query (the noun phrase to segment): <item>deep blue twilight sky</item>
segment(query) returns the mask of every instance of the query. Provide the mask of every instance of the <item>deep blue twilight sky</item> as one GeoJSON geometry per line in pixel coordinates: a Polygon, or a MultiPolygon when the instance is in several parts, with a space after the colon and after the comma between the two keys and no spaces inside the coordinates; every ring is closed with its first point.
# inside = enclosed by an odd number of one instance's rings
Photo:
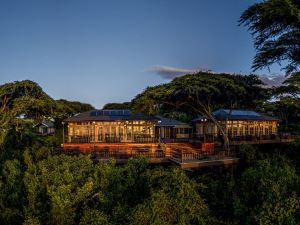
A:
{"type": "MultiPolygon", "coordinates": [[[[100,109],[106,102],[117,102],[128,101],[148,86],[167,82],[171,74],[177,72],[201,69],[209,69],[219,72],[251,73],[251,62],[255,52],[253,46],[252,37],[245,27],[238,27],[238,19],[242,12],[249,6],[258,1],[250,0],[125,0],[0,0],[0,83],[28,79],[38,82],[46,92],[56,99],[63,98],[70,100],[77,100],[90,103],[100,109]]],[[[278,72],[275,67],[270,73],[278,72]]],[[[258,73],[267,73],[267,71],[258,71],[258,73]]]]}

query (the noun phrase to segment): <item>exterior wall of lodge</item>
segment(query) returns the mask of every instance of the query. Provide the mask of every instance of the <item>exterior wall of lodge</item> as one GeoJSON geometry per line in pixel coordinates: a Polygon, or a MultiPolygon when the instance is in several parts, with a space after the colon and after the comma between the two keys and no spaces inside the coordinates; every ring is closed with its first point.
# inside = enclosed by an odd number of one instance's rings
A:
{"type": "Polygon", "coordinates": [[[75,141],[84,142],[130,142],[137,141],[137,139],[154,138],[154,126],[155,122],[149,121],[99,121],[94,121],[92,122],[72,122],[68,123],[68,142],[77,142],[75,141]]]}
{"type": "MultiPolygon", "coordinates": [[[[192,135],[191,129],[185,128],[181,128],[159,127],[160,131],[157,130],[156,123],[155,121],[96,121],[92,122],[68,122],[68,129],[67,142],[72,143],[79,143],[100,142],[108,143],[131,142],[153,142],[160,137],[161,138],[190,138],[192,135]]],[[[265,121],[241,120],[237,121],[229,120],[227,123],[227,132],[229,136],[248,136],[246,135],[259,136],[277,134],[278,121],[265,121]]],[[[211,121],[201,122],[200,121],[195,123],[195,134],[200,136],[204,134],[218,136],[220,133],[216,126],[211,121]]],[[[225,127],[225,121],[220,123],[225,127]]]]}
{"type": "Polygon", "coordinates": [[[156,127],[156,137],[159,137],[169,139],[185,139],[190,138],[192,133],[192,129],[187,125],[188,126],[176,127],[176,128],[168,126],[162,126],[156,127]]]}
{"type": "MultiPolygon", "coordinates": [[[[278,126],[278,122],[276,121],[264,121],[242,120],[230,120],[228,121],[227,122],[227,134],[230,136],[247,136],[245,135],[259,136],[277,134],[278,126]]],[[[219,130],[215,124],[209,121],[205,121],[207,122],[197,122],[196,125],[196,134],[199,135],[208,134],[212,135],[216,135],[220,134],[219,130]]],[[[226,122],[224,120],[222,123],[221,121],[221,126],[225,127],[226,126],[226,122]]]]}
{"type": "Polygon", "coordinates": [[[176,138],[180,139],[181,138],[190,138],[191,134],[191,132],[189,130],[191,129],[187,128],[175,128],[175,130],[176,138]]]}

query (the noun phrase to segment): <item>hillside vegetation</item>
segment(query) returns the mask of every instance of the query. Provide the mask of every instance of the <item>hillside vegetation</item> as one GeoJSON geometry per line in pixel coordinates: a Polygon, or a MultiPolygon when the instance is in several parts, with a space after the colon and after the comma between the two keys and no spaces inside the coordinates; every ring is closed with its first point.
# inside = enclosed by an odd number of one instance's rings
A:
{"type": "MultiPolygon", "coordinates": [[[[62,120],[76,113],[93,109],[89,104],[53,99],[43,91],[39,85],[31,81],[20,81],[0,86],[1,125],[0,160],[0,224],[153,224],[300,224],[300,201],[299,150],[300,142],[279,146],[271,146],[267,148],[254,148],[250,146],[241,146],[242,163],[236,168],[211,169],[203,171],[184,171],[176,167],[151,167],[145,158],[132,158],[124,167],[116,166],[114,161],[94,164],[88,156],[70,156],[53,154],[53,148],[61,143],[59,132],[62,120]],[[54,119],[59,136],[41,137],[33,135],[33,125],[45,119],[54,119]]],[[[295,109],[299,106],[298,88],[288,80],[286,86],[274,89],[264,89],[256,76],[246,76],[222,74],[218,75],[200,73],[193,75],[188,75],[175,79],[170,83],[148,88],[129,103],[124,104],[135,110],[139,110],[149,114],[159,113],[187,120],[202,111],[195,99],[210,110],[222,107],[256,108],[276,116],[285,115],[286,129],[297,127],[299,122],[295,109]],[[278,96],[277,101],[267,101],[274,96],[278,96]],[[285,98],[293,98],[292,103],[285,98]]]]}

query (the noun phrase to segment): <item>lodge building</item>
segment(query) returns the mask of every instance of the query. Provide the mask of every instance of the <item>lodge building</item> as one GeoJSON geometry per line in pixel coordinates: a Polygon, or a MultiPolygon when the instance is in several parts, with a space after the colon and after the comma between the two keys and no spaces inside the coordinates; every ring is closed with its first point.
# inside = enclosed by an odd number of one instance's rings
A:
{"type": "MultiPolygon", "coordinates": [[[[150,116],[140,113],[135,113],[130,110],[94,110],[82,113],[69,118],[64,121],[67,125],[67,134],[64,141],[68,143],[152,143],[166,140],[185,141],[187,142],[200,135],[209,135],[216,136],[220,135],[220,131],[214,123],[204,116],[199,117],[193,120],[191,125],[177,120],[160,116],[150,116]]],[[[250,135],[254,136],[273,135],[277,134],[278,119],[261,114],[253,111],[221,109],[213,113],[214,118],[227,130],[228,136],[243,136],[250,135]]]]}
{"type": "Polygon", "coordinates": [[[158,123],[158,119],[154,117],[145,115],[140,113],[135,114],[128,110],[94,110],[92,111],[84,112],[69,118],[65,121],[68,125],[68,130],[67,141],[72,143],[76,142],[80,143],[99,142],[113,143],[126,142],[137,142],[141,141],[146,142],[150,142],[154,141],[154,125],[158,123]]]}

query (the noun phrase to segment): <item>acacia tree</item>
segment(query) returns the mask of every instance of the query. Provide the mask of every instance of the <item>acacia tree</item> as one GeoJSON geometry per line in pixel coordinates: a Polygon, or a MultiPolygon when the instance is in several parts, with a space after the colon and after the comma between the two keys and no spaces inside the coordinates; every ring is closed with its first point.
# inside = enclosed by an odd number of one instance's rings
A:
{"type": "Polygon", "coordinates": [[[225,139],[226,146],[228,146],[227,121],[225,122],[225,126],[213,116],[213,110],[224,107],[230,109],[227,119],[230,117],[232,110],[237,107],[248,107],[252,108],[256,106],[257,102],[265,97],[264,90],[260,87],[261,83],[256,76],[243,76],[239,75],[219,74],[200,73],[192,75],[188,75],[174,79],[171,83],[176,87],[171,97],[170,101],[179,101],[183,103],[183,107],[189,106],[196,114],[204,115],[216,125],[225,139]]]}
{"type": "Polygon", "coordinates": [[[287,130],[295,131],[295,129],[299,129],[300,107],[300,73],[293,73],[289,78],[285,80],[283,85],[272,90],[272,101],[269,101],[264,104],[264,110],[276,116],[281,119],[281,123],[284,125],[284,129],[287,130]]]}
{"type": "Polygon", "coordinates": [[[286,63],[286,65],[283,69],[291,76],[284,82],[285,86],[280,87],[275,90],[274,95],[278,100],[275,102],[268,102],[265,106],[266,110],[271,110],[284,121],[286,126],[291,118],[297,118],[299,113],[300,75],[298,72],[300,61],[300,1],[296,0],[267,0],[253,5],[243,12],[240,18],[240,25],[246,26],[251,32],[254,38],[254,44],[257,51],[253,61],[252,68],[255,70],[267,67],[268,68],[275,63],[286,63]]]}
{"type": "Polygon", "coordinates": [[[257,51],[254,59],[252,68],[255,70],[260,69],[265,67],[269,68],[269,66],[275,63],[287,62],[287,66],[284,68],[288,74],[295,71],[299,68],[300,62],[300,2],[297,0],[268,0],[253,5],[243,12],[240,18],[240,25],[246,26],[251,32],[255,41],[255,47],[257,51]]]}
{"type": "Polygon", "coordinates": [[[108,103],[103,106],[103,110],[110,109],[131,109],[131,102],[124,102],[122,103],[108,103]]]}
{"type": "Polygon", "coordinates": [[[4,155],[10,151],[18,152],[22,137],[26,136],[26,132],[24,132],[24,129],[28,130],[32,129],[32,120],[28,121],[23,120],[18,118],[18,116],[23,115],[27,118],[35,120],[40,120],[46,117],[51,115],[55,106],[55,101],[43,91],[41,87],[37,83],[27,80],[22,81],[18,81],[1,85],[0,86],[0,160],[2,160],[4,155]],[[13,141],[14,145],[9,144],[13,141]]]}
{"type": "Polygon", "coordinates": [[[41,87],[36,83],[32,81],[28,80],[18,81],[1,85],[0,86],[0,112],[3,113],[8,112],[14,117],[24,114],[26,117],[34,119],[39,119],[44,116],[51,115],[55,106],[55,101],[43,91],[41,87]]]}
{"type": "Polygon", "coordinates": [[[298,72],[296,72],[292,74],[289,78],[284,81],[284,84],[288,85],[290,87],[294,87],[293,92],[298,95],[300,94],[300,73],[298,72]]]}
{"type": "Polygon", "coordinates": [[[183,102],[191,108],[198,114],[206,116],[210,120],[216,125],[224,137],[225,139],[226,146],[228,146],[228,140],[227,136],[226,129],[219,121],[217,121],[213,114],[213,110],[220,105],[224,103],[224,99],[229,95],[233,98],[226,98],[227,102],[231,107],[232,109],[235,102],[233,101],[236,91],[241,92],[245,91],[240,86],[236,86],[232,80],[228,79],[224,76],[220,75],[214,75],[210,74],[206,75],[202,74],[197,75],[189,75],[175,79],[173,82],[176,87],[176,90],[172,98],[183,102]]]}
{"type": "Polygon", "coordinates": [[[93,106],[87,103],[83,103],[78,101],[70,101],[63,99],[55,100],[56,106],[54,114],[55,118],[60,119],[64,119],[68,117],[72,116],[78,113],[87,111],[95,109],[93,106]]]}
{"type": "Polygon", "coordinates": [[[172,102],[168,101],[169,96],[173,93],[174,87],[170,83],[168,84],[164,84],[151,87],[147,87],[142,93],[137,95],[132,101],[132,108],[137,111],[152,115],[159,113],[162,108],[170,105],[174,105],[174,102],[172,102]]]}
{"type": "Polygon", "coordinates": [[[138,95],[132,102],[133,108],[139,111],[150,114],[165,113],[172,114],[172,112],[181,112],[191,116],[204,115],[215,124],[228,142],[227,138],[226,127],[222,126],[222,124],[214,118],[213,111],[219,108],[226,108],[233,109],[238,107],[256,109],[262,102],[268,98],[268,94],[267,90],[261,87],[264,84],[254,75],[245,76],[241,75],[219,74],[201,72],[196,74],[188,75],[176,78],[169,83],[157,86],[147,88],[144,92],[138,95]]]}

